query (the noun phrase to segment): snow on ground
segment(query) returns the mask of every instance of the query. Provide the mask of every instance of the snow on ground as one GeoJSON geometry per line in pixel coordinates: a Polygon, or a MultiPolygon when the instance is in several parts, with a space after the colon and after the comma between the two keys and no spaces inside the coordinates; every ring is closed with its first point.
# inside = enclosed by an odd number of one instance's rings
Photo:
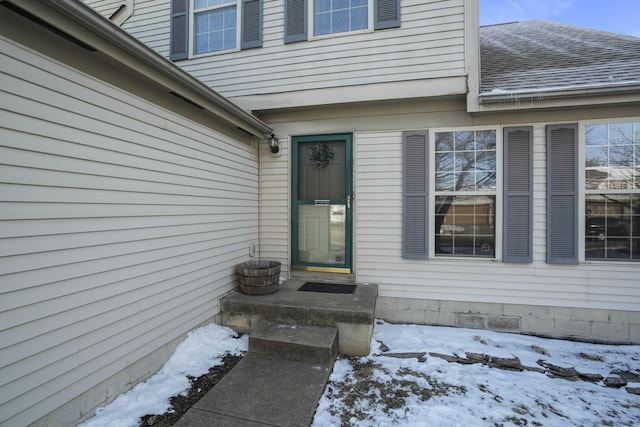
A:
{"type": "Polygon", "coordinates": [[[119,396],[108,405],[97,410],[95,416],[79,426],[84,427],[134,427],[139,425],[139,418],[147,414],[163,414],[170,409],[169,400],[171,396],[181,394],[189,390],[190,384],[187,376],[197,377],[207,373],[210,367],[221,365],[223,356],[228,353],[233,354],[238,354],[247,350],[248,344],[248,336],[243,336],[238,340],[236,332],[229,328],[214,324],[210,324],[191,331],[183,342],[178,345],[174,353],[158,372],[146,381],[137,385],[131,390],[119,396]]]}
{"type": "MultiPolygon", "coordinates": [[[[625,426],[640,425],[640,396],[628,393],[625,388],[616,389],[607,387],[601,382],[571,381],[532,371],[511,371],[490,367],[484,364],[458,364],[428,355],[422,362],[416,357],[400,358],[398,353],[434,353],[463,356],[468,352],[507,358],[518,357],[524,366],[540,367],[536,362],[541,359],[560,366],[573,367],[579,372],[610,376],[613,370],[627,371],[640,375],[640,346],[616,346],[581,343],[478,330],[410,325],[393,325],[378,321],[375,327],[370,355],[359,358],[340,358],[336,363],[314,418],[313,427],[341,426],[492,426],[625,426]]],[[[161,414],[169,408],[169,396],[188,390],[187,374],[196,377],[205,373],[210,367],[220,363],[223,354],[247,351],[247,337],[235,339],[233,330],[212,324],[192,331],[158,373],[98,411],[96,416],[84,423],[82,427],[115,426],[137,426],[139,417],[149,413],[161,414]]],[[[640,383],[630,383],[629,387],[640,387],[640,383]]]]}
{"type": "MultiPolygon", "coordinates": [[[[610,376],[613,370],[629,371],[640,375],[640,346],[616,346],[581,343],[478,330],[410,325],[393,325],[377,321],[372,341],[372,353],[366,358],[338,359],[316,413],[313,426],[388,426],[392,425],[419,426],[613,426],[640,425],[640,396],[628,393],[625,388],[615,389],[604,386],[603,382],[594,383],[550,377],[541,372],[504,370],[481,364],[450,363],[438,357],[426,356],[426,361],[421,362],[416,357],[398,358],[398,353],[436,353],[466,357],[465,352],[479,353],[502,358],[518,357],[522,365],[541,368],[536,362],[541,359],[562,367],[574,367],[579,372],[610,376]],[[365,380],[362,372],[378,380],[365,380]],[[394,352],[396,357],[384,356],[394,352]]],[[[631,383],[631,387],[640,387],[640,383],[631,383]]]]}

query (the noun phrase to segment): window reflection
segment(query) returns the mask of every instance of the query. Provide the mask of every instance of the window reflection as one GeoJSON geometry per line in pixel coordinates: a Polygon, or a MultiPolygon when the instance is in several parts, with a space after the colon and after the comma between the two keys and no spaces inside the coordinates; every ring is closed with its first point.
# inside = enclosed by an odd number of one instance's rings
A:
{"type": "Polygon", "coordinates": [[[314,35],[323,35],[351,31],[368,28],[368,0],[314,0],[313,4],[314,14],[314,35]]]}
{"type": "Polygon", "coordinates": [[[436,254],[443,255],[468,255],[484,257],[495,257],[495,196],[436,196],[436,254]]]}
{"type": "Polygon", "coordinates": [[[640,183],[640,122],[624,122],[589,125],[585,126],[585,187],[586,191],[585,202],[585,259],[640,259],[640,183]]]}
{"type": "Polygon", "coordinates": [[[634,123],[609,124],[589,125],[585,127],[585,188],[597,190],[640,188],[640,165],[638,153],[640,149],[640,140],[634,135],[640,135],[636,129],[634,133],[634,123]]]}
{"type": "Polygon", "coordinates": [[[436,191],[494,191],[496,187],[496,135],[495,130],[481,131],[439,132],[435,134],[435,167],[436,191]]]}
{"type": "Polygon", "coordinates": [[[195,14],[194,37],[194,53],[199,54],[218,51],[235,48],[237,43],[236,36],[237,23],[236,2],[227,0],[197,0],[194,4],[195,14]]]}
{"type": "Polygon", "coordinates": [[[305,263],[345,265],[346,241],[346,205],[326,205],[300,205],[298,213],[298,260],[305,263]]]}
{"type": "Polygon", "coordinates": [[[435,183],[436,191],[435,204],[435,252],[439,255],[450,255],[488,257],[495,257],[495,212],[496,170],[496,130],[479,130],[471,131],[437,132],[435,136],[435,183]]]}
{"type": "Polygon", "coordinates": [[[586,240],[585,255],[586,259],[640,259],[640,195],[600,195],[586,195],[586,210],[585,233],[586,240]]]}

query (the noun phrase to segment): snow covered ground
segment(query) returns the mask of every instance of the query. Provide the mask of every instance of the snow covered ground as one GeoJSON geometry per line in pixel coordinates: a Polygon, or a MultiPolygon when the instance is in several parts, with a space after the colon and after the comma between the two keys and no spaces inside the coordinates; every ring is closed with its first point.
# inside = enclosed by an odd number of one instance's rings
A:
{"type": "Polygon", "coordinates": [[[131,427],[139,425],[139,418],[147,414],[163,414],[170,409],[169,397],[188,391],[190,384],[187,376],[197,377],[207,373],[210,367],[222,364],[222,358],[225,353],[238,354],[247,350],[248,346],[248,335],[236,339],[237,334],[231,329],[214,324],[210,324],[191,331],[183,342],[179,344],[174,353],[158,372],[146,381],[135,386],[132,390],[119,396],[108,405],[98,410],[95,416],[79,426],[86,427],[131,427]]]}
{"type": "MultiPolygon", "coordinates": [[[[628,393],[625,388],[615,389],[604,386],[602,381],[595,383],[550,377],[543,373],[530,371],[511,371],[480,364],[458,364],[427,355],[423,363],[414,358],[385,357],[383,353],[435,353],[460,356],[466,359],[466,353],[484,354],[496,358],[519,358],[522,365],[541,368],[537,361],[541,359],[563,367],[573,367],[579,372],[610,376],[613,370],[628,371],[640,375],[640,346],[612,346],[581,343],[478,330],[410,325],[393,325],[378,321],[372,340],[372,353],[365,358],[337,361],[314,420],[313,427],[346,425],[355,426],[511,426],[625,426],[640,425],[640,396],[628,393]],[[369,394],[366,400],[353,395],[369,394]],[[358,390],[358,382],[367,384],[358,390]]],[[[630,383],[630,387],[640,387],[640,383],[630,383]]]]}
{"type": "MultiPolygon", "coordinates": [[[[410,325],[393,325],[378,321],[375,327],[370,356],[358,358],[340,358],[336,363],[328,385],[318,407],[313,426],[465,426],[625,426],[640,425],[640,396],[629,393],[625,388],[607,388],[602,381],[592,382],[554,378],[542,372],[504,370],[481,363],[465,364],[447,361],[430,353],[466,358],[467,353],[483,354],[491,358],[519,359],[522,366],[542,368],[537,361],[542,360],[561,367],[574,368],[581,373],[598,374],[603,377],[616,376],[613,371],[640,375],[640,346],[611,346],[555,340],[478,330],[410,325]],[[426,353],[424,358],[417,356],[426,353]]],[[[137,426],[139,417],[149,413],[163,413],[169,409],[169,397],[187,390],[189,385],[186,375],[197,377],[216,364],[220,364],[223,354],[247,351],[247,338],[235,339],[233,330],[213,324],[193,331],[180,346],[158,374],[119,397],[81,426],[86,427],[109,426],[137,426]]],[[[629,382],[628,387],[640,387],[640,382],[629,382]]]]}

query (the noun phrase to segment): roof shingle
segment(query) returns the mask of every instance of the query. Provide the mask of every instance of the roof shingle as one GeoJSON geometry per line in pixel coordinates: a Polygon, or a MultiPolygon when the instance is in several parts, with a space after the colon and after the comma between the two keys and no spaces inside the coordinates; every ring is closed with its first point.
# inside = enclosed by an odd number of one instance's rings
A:
{"type": "Polygon", "coordinates": [[[526,21],[480,27],[481,71],[481,93],[514,93],[614,86],[633,84],[640,84],[640,38],[570,25],[541,20],[526,21]]]}

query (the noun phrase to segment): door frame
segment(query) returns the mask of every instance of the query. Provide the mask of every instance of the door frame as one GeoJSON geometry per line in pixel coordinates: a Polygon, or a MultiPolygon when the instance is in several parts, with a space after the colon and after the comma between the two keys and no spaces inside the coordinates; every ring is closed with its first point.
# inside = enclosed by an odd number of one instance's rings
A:
{"type": "Polygon", "coordinates": [[[354,206],[353,187],[353,133],[333,133],[329,134],[291,136],[291,162],[292,167],[290,200],[291,200],[291,268],[296,270],[337,273],[351,273],[353,269],[353,210],[354,206]],[[301,262],[298,259],[298,206],[310,203],[299,203],[297,198],[298,192],[298,178],[299,166],[298,162],[299,152],[299,144],[306,142],[325,142],[340,140],[345,142],[345,198],[344,203],[346,207],[345,212],[345,259],[343,265],[335,265],[301,262]]]}

